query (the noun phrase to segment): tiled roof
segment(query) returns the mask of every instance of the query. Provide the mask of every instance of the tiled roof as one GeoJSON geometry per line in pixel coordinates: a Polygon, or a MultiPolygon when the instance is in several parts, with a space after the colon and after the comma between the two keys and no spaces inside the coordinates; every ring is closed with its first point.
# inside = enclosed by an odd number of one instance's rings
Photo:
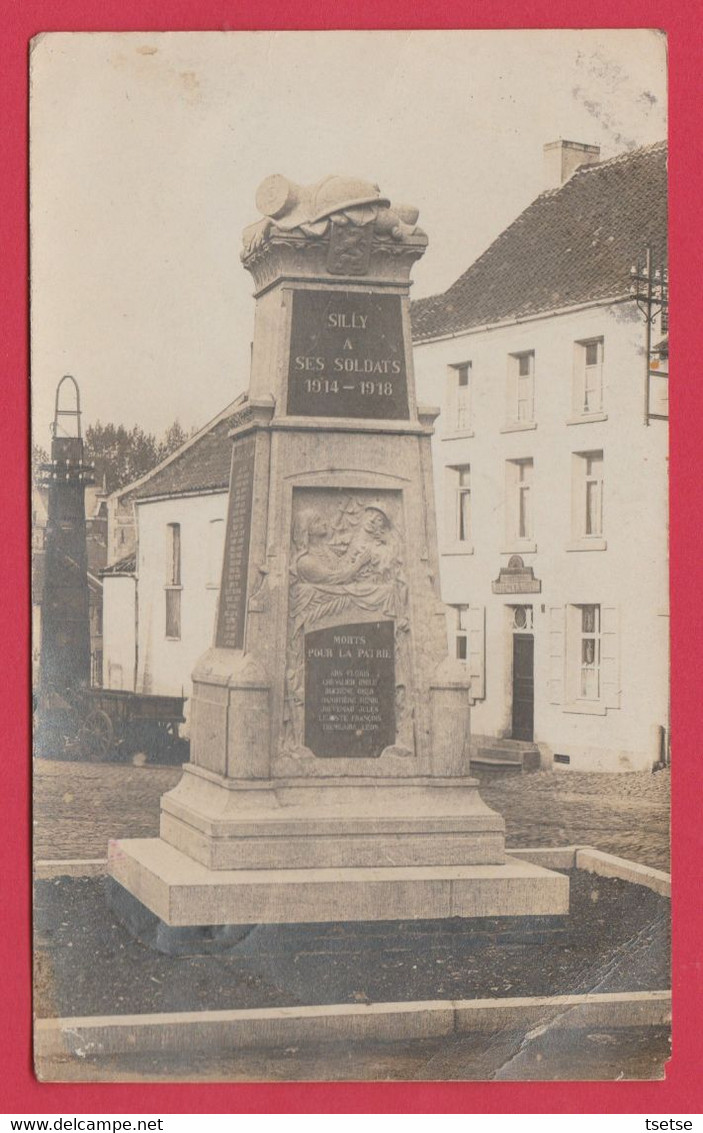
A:
{"type": "Polygon", "coordinates": [[[445,293],[418,300],[411,305],[413,338],[416,342],[516,317],[524,317],[562,307],[628,294],[630,267],[642,256],[645,244],[651,241],[657,260],[666,256],[667,232],[667,207],[666,142],[660,142],[591,166],[581,166],[562,187],[542,193],[445,293]]]}
{"type": "Polygon", "coordinates": [[[100,571],[100,577],[110,576],[133,575],[136,570],[136,552],[133,552],[128,555],[106,567],[100,571]]]}
{"type": "Polygon", "coordinates": [[[191,493],[228,490],[229,485],[232,444],[229,433],[233,426],[232,417],[245,399],[242,395],[209,424],[151,472],[133,485],[119,491],[120,500],[139,500],[191,493]]]}

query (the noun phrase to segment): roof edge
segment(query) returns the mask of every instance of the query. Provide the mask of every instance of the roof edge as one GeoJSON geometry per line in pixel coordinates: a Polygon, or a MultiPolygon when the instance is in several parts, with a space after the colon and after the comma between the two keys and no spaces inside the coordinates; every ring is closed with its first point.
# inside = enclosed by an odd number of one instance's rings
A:
{"type": "Polygon", "coordinates": [[[606,306],[630,301],[634,301],[632,295],[628,292],[610,296],[604,296],[560,307],[546,307],[539,310],[523,314],[514,314],[491,322],[461,327],[456,330],[431,335],[412,337],[412,343],[418,345],[430,342],[442,341],[509,326],[518,325],[545,318],[563,315],[593,307],[606,306]]]}
{"type": "Polygon", "coordinates": [[[233,412],[236,407],[246,400],[248,393],[245,391],[239,395],[184,443],[146,473],[136,479],[107,495],[106,500],[119,499],[130,494],[168,466],[202,438],[206,434],[233,412]]]}
{"type": "Polygon", "coordinates": [[[229,485],[224,485],[220,487],[212,487],[200,489],[194,489],[192,488],[178,491],[164,492],[150,496],[140,496],[136,498],[134,502],[136,506],[176,499],[214,495],[226,495],[229,491],[229,485]]]}

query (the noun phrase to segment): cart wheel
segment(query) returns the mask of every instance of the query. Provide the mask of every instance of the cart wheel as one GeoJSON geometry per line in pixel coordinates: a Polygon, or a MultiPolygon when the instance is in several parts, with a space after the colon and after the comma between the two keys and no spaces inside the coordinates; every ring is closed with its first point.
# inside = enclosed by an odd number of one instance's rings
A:
{"type": "Polygon", "coordinates": [[[111,719],[103,710],[95,709],[89,714],[84,723],[82,731],[82,743],[84,754],[89,758],[99,761],[105,760],[112,750],[114,738],[114,731],[111,719]]]}

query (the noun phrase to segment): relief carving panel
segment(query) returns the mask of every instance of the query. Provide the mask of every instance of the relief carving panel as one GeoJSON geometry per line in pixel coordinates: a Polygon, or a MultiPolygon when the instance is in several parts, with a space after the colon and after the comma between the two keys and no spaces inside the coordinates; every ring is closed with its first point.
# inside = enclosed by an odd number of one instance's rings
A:
{"type": "Polygon", "coordinates": [[[413,726],[410,690],[412,686],[408,592],[404,571],[404,542],[401,495],[395,491],[295,489],[293,498],[290,564],[283,750],[286,755],[297,757],[314,755],[320,758],[374,758],[389,748],[400,755],[414,751],[413,726]]]}

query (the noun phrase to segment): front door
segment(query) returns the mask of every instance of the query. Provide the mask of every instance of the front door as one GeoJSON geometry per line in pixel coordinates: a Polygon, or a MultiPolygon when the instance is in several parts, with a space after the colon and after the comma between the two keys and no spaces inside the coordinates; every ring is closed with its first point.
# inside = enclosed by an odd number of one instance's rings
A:
{"type": "Polygon", "coordinates": [[[513,637],[513,691],[512,718],[512,739],[532,741],[534,737],[533,729],[534,719],[534,636],[516,633],[513,637]]]}

